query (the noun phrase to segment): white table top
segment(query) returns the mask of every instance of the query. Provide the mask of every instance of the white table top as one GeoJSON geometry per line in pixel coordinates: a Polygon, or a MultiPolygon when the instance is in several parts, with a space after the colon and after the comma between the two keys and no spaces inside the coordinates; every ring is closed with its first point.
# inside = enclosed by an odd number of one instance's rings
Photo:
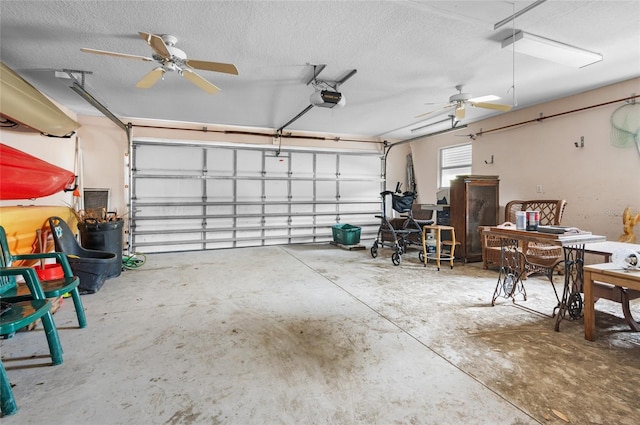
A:
{"type": "Polygon", "coordinates": [[[602,254],[613,254],[613,252],[621,249],[628,248],[640,252],[640,244],[632,244],[623,242],[611,241],[605,241],[603,242],[590,242],[585,244],[585,252],[589,253],[602,254]]]}
{"type": "Polygon", "coordinates": [[[606,241],[606,237],[598,235],[594,235],[588,232],[573,234],[556,234],[534,231],[518,230],[513,226],[499,225],[501,226],[485,226],[482,231],[485,233],[492,234],[501,237],[511,238],[536,242],[554,244],[564,246],[597,242],[602,242],[606,241]]]}

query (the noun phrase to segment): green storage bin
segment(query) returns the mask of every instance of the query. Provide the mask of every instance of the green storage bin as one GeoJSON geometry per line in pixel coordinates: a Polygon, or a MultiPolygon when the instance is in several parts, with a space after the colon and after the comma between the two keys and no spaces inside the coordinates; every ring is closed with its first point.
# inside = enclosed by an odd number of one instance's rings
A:
{"type": "Polygon", "coordinates": [[[332,226],[333,239],[335,243],[339,243],[345,245],[354,245],[360,242],[361,231],[360,227],[347,224],[336,224],[332,226]]]}

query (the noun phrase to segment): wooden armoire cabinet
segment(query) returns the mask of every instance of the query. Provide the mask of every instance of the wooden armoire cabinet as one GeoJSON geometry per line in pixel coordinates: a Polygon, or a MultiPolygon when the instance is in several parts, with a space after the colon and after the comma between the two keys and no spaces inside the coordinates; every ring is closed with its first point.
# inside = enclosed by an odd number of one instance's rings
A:
{"type": "Polygon", "coordinates": [[[499,222],[499,176],[471,175],[460,175],[451,181],[450,192],[450,223],[455,228],[456,240],[461,243],[456,249],[455,257],[460,258],[467,262],[482,261],[482,251],[481,236],[478,226],[496,226],[499,222]]]}

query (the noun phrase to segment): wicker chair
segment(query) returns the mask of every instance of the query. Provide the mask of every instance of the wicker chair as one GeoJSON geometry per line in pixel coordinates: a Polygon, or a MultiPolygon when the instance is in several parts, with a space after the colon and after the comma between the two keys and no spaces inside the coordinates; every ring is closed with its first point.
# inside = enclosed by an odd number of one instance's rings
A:
{"type": "MultiPolygon", "coordinates": [[[[516,211],[536,210],[540,212],[540,225],[560,225],[567,204],[566,200],[531,200],[525,201],[519,200],[515,200],[506,204],[505,209],[505,222],[516,223],[516,211]]],[[[526,276],[538,272],[535,265],[539,265],[545,268],[551,267],[556,263],[564,258],[561,246],[536,243],[527,243],[525,242],[521,248],[525,254],[527,259],[534,266],[527,269],[526,276]]],[[[500,267],[501,255],[501,243],[499,238],[482,234],[482,250],[483,266],[486,270],[491,267],[500,267]]]]}

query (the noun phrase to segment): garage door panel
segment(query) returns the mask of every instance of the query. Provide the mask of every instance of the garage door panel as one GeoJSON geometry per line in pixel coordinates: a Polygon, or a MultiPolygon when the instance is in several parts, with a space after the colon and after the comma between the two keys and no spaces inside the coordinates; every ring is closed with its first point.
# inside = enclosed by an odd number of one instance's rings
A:
{"type": "Polygon", "coordinates": [[[136,147],[135,154],[135,165],[137,170],[144,174],[165,174],[170,173],[184,175],[197,175],[202,172],[204,161],[204,149],[200,148],[186,148],[182,146],[172,146],[162,145],[154,146],[145,145],[136,147]]]}
{"type": "Polygon", "coordinates": [[[315,163],[314,159],[315,155],[311,153],[290,152],[290,160],[291,176],[295,178],[314,178],[315,163]]]}
{"type": "Polygon", "coordinates": [[[228,201],[234,198],[235,184],[234,180],[228,179],[224,180],[218,179],[211,179],[206,181],[206,198],[211,201],[228,201]]]}
{"type": "Polygon", "coordinates": [[[262,186],[262,182],[258,180],[237,180],[236,200],[241,201],[261,201],[263,193],[262,186]]]}
{"type": "Polygon", "coordinates": [[[141,178],[136,180],[136,198],[147,201],[175,199],[181,200],[198,199],[202,198],[203,185],[201,180],[180,178],[160,179],[141,178]]]}
{"type": "Polygon", "coordinates": [[[266,215],[275,214],[279,214],[285,216],[289,214],[290,206],[287,204],[268,204],[264,206],[264,211],[266,215]]]}
{"type": "Polygon", "coordinates": [[[315,181],[316,191],[316,200],[323,201],[336,201],[336,193],[337,185],[335,181],[315,181]]]}
{"type": "Polygon", "coordinates": [[[235,206],[226,204],[222,204],[220,205],[207,205],[205,211],[207,216],[215,216],[224,215],[233,216],[235,213],[235,206]]]}
{"type": "Polygon", "coordinates": [[[235,151],[227,148],[208,148],[206,151],[206,160],[208,173],[215,176],[233,176],[235,171],[235,151]]]}
{"type": "Polygon", "coordinates": [[[340,155],[339,168],[340,176],[344,178],[354,177],[355,178],[366,178],[379,179],[381,170],[380,169],[380,158],[375,156],[347,155],[340,155]]]}
{"type": "Polygon", "coordinates": [[[272,178],[276,177],[285,178],[289,176],[289,167],[290,161],[289,157],[285,155],[279,156],[275,156],[269,153],[265,153],[264,160],[264,176],[268,178],[272,178]]]}
{"type": "Polygon", "coordinates": [[[160,220],[164,221],[169,220],[173,217],[179,217],[181,218],[187,216],[202,216],[203,211],[201,206],[187,206],[177,204],[179,205],[166,205],[152,206],[145,208],[136,215],[140,218],[149,217],[160,217],[160,220]]]}
{"type": "Polygon", "coordinates": [[[210,217],[206,219],[206,225],[203,227],[206,229],[232,229],[235,225],[235,218],[231,217],[219,218],[212,218],[210,217]]]}
{"type": "Polygon", "coordinates": [[[378,176],[380,169],[380,154],[368,152],[344,153],[285,150],[277,157],[272,150],[253,147],[185,144],[149,146],[150,142],[134,141],[131,208],[131,247],[146,252],[163,252],[325,241],[332,240],[331,226],[339,221],[367,226],[375,233],[379,224],[377,218],[381,181],[378,176]]]}
{"type": "Polygon", "coordinates": [[[337,154],[322,154],[316,154],[316,171],[315,176],[318,178],[335,178],[337,175],[337,158],[338,158],[337,154]]]}
{"type": "Polygon", "coordinates": [[[302,180],[304,181],[291,181],[291,199],[294,201],[313,201],[315,198],[314,181],[302,180]]]}
{"type": "Polygon", "coordinates": [[[289,199],[289,185],[287,181],[269,180],[264,182],[265,197],[264,195],[266,201],[285,201],[289,199]]]}
{"type": "Polygon", "coordinates": [[[379,182],[355,181],[341,181],[339,184],[339,193],[342,200],[370,200],[372,193],[380,192],[379,188],[380,188],[379,182]]]}
{"type": "Polygon", "coordinates": [[[237,156],[236,163],[236,175],[240,177],[262,177],[263,171],[263,166],[262,162],[263,156],[261,151],[253,150],[242,150],[238,149],[236,152],[237,156]]]}

